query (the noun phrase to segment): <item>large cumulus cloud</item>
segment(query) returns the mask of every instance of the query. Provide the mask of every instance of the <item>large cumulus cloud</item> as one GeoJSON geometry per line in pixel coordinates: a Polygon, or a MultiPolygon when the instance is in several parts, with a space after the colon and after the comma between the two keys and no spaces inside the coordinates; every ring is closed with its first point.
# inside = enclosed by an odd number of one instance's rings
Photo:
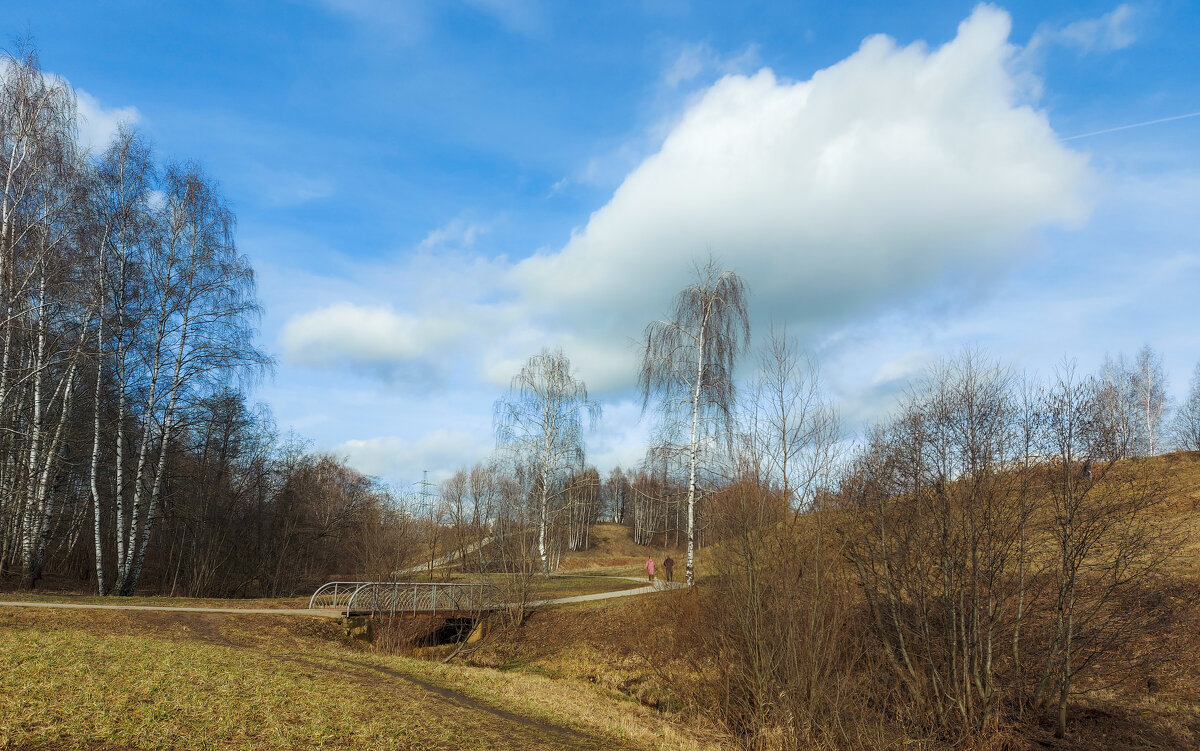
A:
{"type": "Polygon", "coordinates": [[[523,360],[543,345],[562,345],[593,389],[618,391],[631,385],[637,365],[634,342],[647,322],[665,313],[694,261],[712,253],[750,283],[755,315],[811,332],[826,331],[933,290],[949,274],[977,280],[1022,259],[1031,237],[1045,227],[1075,225],[1088,214],[1086,157],[1064,146],[1032,99],[1037,87],[1020,49],[1009,43],[1010,19],[1003,11],[983,4],[960,25],[954,39],[935,49],[920,42],[904,46],[885,36],[870,36],[853,55],[802,80],[789,80],[768,69],[726,76],[694,97],[655,152],[630,172],[607,202],[557,250],[543,251],[495,271],[483,290],[470,285],[456,304],[408,310],[367,326],[361,311],[330,310],[293,320],[284,335],[291,351],[312,362],[315,356],[308,345],[320,339],[320,360],[471,358],[481,379],[503,385],[523,360]],[[396,347],[363,339],[395,337],[396,347]]]}
{"type": "Polygon", "coordinates": [[[666,310],[670,292],[685,280],[688,263],[710,250],[748,279],[759,306],[779,318],[837,320],[924,289],[948,270],[977,269],[1010,259],[1029,232],[1043,226],[1076,224],[1085,214],[1086,158],[1063,147],[1042,112],[1025,103],[1012,63],[1016,49],[1009,43],[1010,17],[998,9],[982,5],[962,24],[954,40],[933,51],[921,43],[901,47],[885,36],[868,37],[854,55],[801,81],[787,81],[769,70],[724,77],[696,100],[656,152],[628,175],[613,196],[559,252],[533,256],[516,265],[512,279],[528,304],[582,321],[628,329],[624,316],[644,320],[666,310]]]}

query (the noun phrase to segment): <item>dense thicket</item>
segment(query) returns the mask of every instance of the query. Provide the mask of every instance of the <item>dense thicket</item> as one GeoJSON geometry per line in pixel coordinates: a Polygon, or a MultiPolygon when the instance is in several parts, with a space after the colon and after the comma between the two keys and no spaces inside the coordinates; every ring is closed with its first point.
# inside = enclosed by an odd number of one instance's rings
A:
{"type": "Polygon", "coordinates": [[[247,407],[238,388],[270,364],[253,343],[258,314],[253,271],[234,243],[235,217],[214,181],[195,163],[157,162],[144,138],[123,127],[103,154],[88,154],[79,147],[74,92],[40,70],[33,51],[0,59],[0,567],[31,588],[50,570],[94,577],[99,592],[129,595],[143,582],[166,591],[194,594],[280,593],[292,591],[300,580],[362,565],[376,528],[366,522],[391,515],[392,501],[379,487],[331,458],[309,454],[275,439],[268,415],[247,407]]]}
{"type": "MultiPolygon", "coordinates": [[[[948,746],[991,740],[999,745],[1044,721],[1060,737],[1068,732],[1072,704],[1090,691],[1141,696],[1156,686],[1170,658],[1171,632],[1198,596],[1194,583],[1172,577],[1169,564],[1181,549],[1180,517],[1170,509],[1171,464],[1149,453],[1160,420],[1154,401],[1129,388],[1127,405],[1114,405],[1111,364],[1094,376],[1080,376],[1068,363],[1048,382],[1031,382],[969,350],[914,381],[898,410],[839,462],[827,462],[834,437],[822,411],[792,410],[794,427],[811,426],[787,438],[781,419],[755,420],[743,449],[730,459],[737,478],[714,493],[711,512],[717,540],[701,621],[693,626],[698,664],[717,664],[707,691],[730,729],[764,748],[875,747],[917,737],[948,746]],[[810,457],[789,491],[776,470],[785,454],[810,457]]],[[[810,393],[802,380],[792,393],[810,393]]]]}

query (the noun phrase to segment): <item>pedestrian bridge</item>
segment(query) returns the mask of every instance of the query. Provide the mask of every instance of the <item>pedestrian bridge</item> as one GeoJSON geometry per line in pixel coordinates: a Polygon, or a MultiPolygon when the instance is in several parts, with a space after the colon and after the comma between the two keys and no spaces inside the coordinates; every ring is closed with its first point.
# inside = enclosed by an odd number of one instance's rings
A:
{"type": "Polygon", "coordinates": [[[412,582],[329,582],[318,588],[310,598],[309,610],[337,610],[346,616],[390,616],[419,615],[476,616],[505,607],[504,595],[496,585],[481,583],[412,582]]]}

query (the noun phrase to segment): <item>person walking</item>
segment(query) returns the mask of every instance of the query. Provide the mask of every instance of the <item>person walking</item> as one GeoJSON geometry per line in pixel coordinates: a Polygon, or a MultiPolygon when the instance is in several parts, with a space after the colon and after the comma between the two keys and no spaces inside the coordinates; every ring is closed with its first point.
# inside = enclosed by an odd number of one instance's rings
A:
{"type": "Polygon", "coordinates": [[[668,555],[663,562],[663,567],[665,571],[667,582],[673,582],[673,576],[674,560],[668,555]]]}
{"type": "Polygon", "coordinates": [[[644,568],[647,573],[649,582],[653,583],[655,579],[655,575],[657,566],[655,561],[651,555],[644,564],[644,568]]]}

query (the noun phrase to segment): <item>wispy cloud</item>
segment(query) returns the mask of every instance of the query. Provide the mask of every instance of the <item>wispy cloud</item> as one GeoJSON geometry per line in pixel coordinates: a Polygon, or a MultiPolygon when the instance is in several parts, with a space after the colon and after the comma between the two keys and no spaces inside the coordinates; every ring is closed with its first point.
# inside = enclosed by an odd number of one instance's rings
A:
{"type": "Polygon", "coordinates": [[[268,205],[281,208],[299,206],[330,197],[334,193],[336,185],[331,179],[316,177],[310,177],[293,173],[272,173],[265,179],[266,185],[263,195],[268,205]]]}
{"type": "Polygon", "coordinates": [[[663,72],[663,82],[669,87],[673,88],[707,75],[723,76],[733,74],[743,74],[754,70],[761,65],[757,45],[751,43],[739,52],[729,55],[718,54],[711,46],[705,43],[698,43],[684,46],[663,72]]]}
{"type": "Polygon", "coordinates": [[[1122,4],[1100,17],[1082,19],[1063,25],[1044,24],[1038,27],[1023,51],[1023,55],[1027,58],[1039,56],[1048,46],[1059,45],[1075,49],[1083,53],[1102,53],[1122,50],[1134,44],[1138,38],[1135,29],[1138,14],[1132,5],[1122,4]]]}
{"type": "Polygon", "coordinates": [[[1134,43],[1137,37],[1132,27],[1135,16],[1134,8],[1126,3],[1098,18],[1080,20],[1067,25],[1053,35],[1061,42],[1088,52],[1107,52],[1123,49],[1134,43]]]}
{"type": "MultiPolygon", "coordinates": [[[[485,458],[492,448],[491,444],[475,433],[438,429],[425,434],[413,440],[389,436],[350,440],[332,448],[332,452],[347,458],[351,466],[369,475],[396,478],[409,478],[410,482],[422,477],[425,470],[431,470],[430,481],[435,483],[447,479],[452,472],[451,467],[466,465],[485,458]]],[[[411,485],[399,490],[415,490],[411,485]]]]}
{"type": "Polygon", "coordinates": [[[462,218],[456,218],[444,225],[429,232],[416,248],[420,251],[425,251],[442,248],[467,249],[473,248],[477,239],[491,230],[491,225],[469,221],[462,218]]]}

